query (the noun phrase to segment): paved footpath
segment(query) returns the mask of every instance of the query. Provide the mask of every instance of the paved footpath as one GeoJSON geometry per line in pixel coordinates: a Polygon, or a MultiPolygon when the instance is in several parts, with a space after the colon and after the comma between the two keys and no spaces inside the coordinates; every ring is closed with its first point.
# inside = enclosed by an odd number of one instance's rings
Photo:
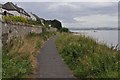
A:
{"type": "Polygon", "coordinates": [[[38,70],[36,75],[38,75],[35,77],[40,78],[74,78],[70,70],[66,64],[64,62],[61,57],[58,53],[57,49],[56,48],[55,41],[57,37],[58,36],[55,36],[51,38],[44,44],[45,45],[41,48],[40,53],[37,57],[38,57],[38,66],[39,70],[38,70]]]}

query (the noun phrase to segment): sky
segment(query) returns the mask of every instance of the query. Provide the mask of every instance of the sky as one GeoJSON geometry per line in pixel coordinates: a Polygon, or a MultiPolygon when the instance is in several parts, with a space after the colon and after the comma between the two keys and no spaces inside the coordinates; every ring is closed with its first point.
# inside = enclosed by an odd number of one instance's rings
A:
{"type": "MultiPolygon", "coordinates": [[[[117,27],[118,25],[118,0],[86,0],[86,2],[81,0],[74,0],[74,3],[73,0],[69,0],[69,3],[68,0],[51,0],[45,0],[42,2],[43,0],[34,0],[34,2],[28,2],[28,0],[23,0],[26,2],[18,2],[14,0],[11,0],[11,1],[24,9],[29,12],[31,12],[37,15],[42,18],[47,19],[56,19],[61,21],[63,25],[63,27],[71,28],[75,28],[90,27],[117,27]]],[[[9,0],[4,0],[1,2],[6,2],[9,0]]]]}

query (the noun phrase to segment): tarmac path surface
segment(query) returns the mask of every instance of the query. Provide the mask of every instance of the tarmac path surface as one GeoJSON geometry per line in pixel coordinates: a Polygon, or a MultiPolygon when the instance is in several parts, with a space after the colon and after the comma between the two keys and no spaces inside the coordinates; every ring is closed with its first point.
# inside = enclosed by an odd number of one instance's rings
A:
{"type": "Polygon", "coordinates": [[[37,76],[35,77],[40,78],[75,78],[70,70],[67,65],[66,65],[61,57],[58,52],[55,44],[55,40],[57,39],[57,36],[54,36],[52,37],[46,42],[45,43],[42,48],[41,47],[40,53],[37,57],[38,63],[38,68],[39,68],[36,74],[37,76]]]}

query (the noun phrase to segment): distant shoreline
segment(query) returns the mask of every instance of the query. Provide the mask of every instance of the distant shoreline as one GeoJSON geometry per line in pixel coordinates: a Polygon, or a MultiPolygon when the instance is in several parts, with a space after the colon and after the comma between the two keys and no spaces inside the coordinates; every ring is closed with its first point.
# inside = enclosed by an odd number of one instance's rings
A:
{"type": "Polygon", "coordinates": [[[113,28],[104,27],[101,27],[97,28],[68,28],[71,30],[120,30],[120,28],[119,27],[113,28]]]}
{"type": "Polygon", "coordinates": [[[76,30],[120,30],[120,29],[70,29],[70,31],[73,30],[71,31],[76,30]]]}
{"type": "Polygon", "coordinates": [[[105,30],[100,29],[102,30],[95,29],[97,30],[93,29],[95,30],[87,29],[73,29],[75,30],[70,30],[70,32],[76,35],[80,34],[79,35],[84,33],[78,32],[80,31],[95,31],[93,32],[102,31],[111,31],[115,30],[116,31],[120,30],[120,29],[115,29],[109,30],[111,29],[107,30],[103,29],[105,30]],[[76,33],[76,31],[77,31],[77,32],[76,33]]]}
{"type": "MultiPolygon", "coordinates": [[[[80,36],[78,35],[85,35],[86,37],[90,37],[95,40],[97,41],[98,40],[100,41],[97,43],[102,43],[107,45],[109,47],[115,47],[119,44],[115,42],[117,40],[111,41],[111,39],[109,40],[105,38],[104,35],[101,35],[102,36],[104,37],[97,37],[100,36],[101,32],[102,33],[105,31],[106,32],[107,31],[107,33],[116,32],[116,34],[118,34],[118,30],[113,30],[109,31],[111,30],[78,30],[74,31],[74,30],[70,32],[74,35],[80,36]],[[99,35],[96,37],[96,35],[91,35],[94,34],[96,34],[99,33],[99,35]],[[89,32],[92,33],[90,36],[89,33],[89,32]],[[109,41],[110,41],[110,42],[109,43],[109,41]]],[[[110,38],[110,37],[109,36],[109,38],[110,38]]]]}

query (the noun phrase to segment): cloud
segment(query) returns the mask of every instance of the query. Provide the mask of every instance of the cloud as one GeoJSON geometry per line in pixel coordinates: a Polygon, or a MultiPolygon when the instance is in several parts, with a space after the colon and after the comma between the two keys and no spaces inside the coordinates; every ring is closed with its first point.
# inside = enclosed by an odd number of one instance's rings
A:
{"type": "Polygon", "coordinates": [[[116,27],[118,23],[117,24],[118,20],[118,17],[117,16],[103,15],[92,15],[88,16],[80,17],[75,17],[74,20],[75,20],[80,24],[85,25],[83,26],[87,25],[85,26],[89,25],[98,26],[111,27],[115,27],[114,26],[116,27]],[[109,26],[108,25],[109,23],[109,26]]]}
{"type": "Polygon", "coordinates": [[[14,2],[118,2],[120,0],[21,0],[23,1],[19,0],[2,0],[2,2],[9,2],[7,1],[14,2]]]}
{"type": "Polygon", "coordinates": [[[55,10],[61,7],[65,7],[66,6],[70,8],[75,9],[77,8],[77,6],[70,3],[64,2],[65,3],[60,2],[62,3],[54,3],[51,5],[49,5],[48,9],[52,10],[55,9],[55,10]]]}
{"type": "Polygon", "coordinates": [[[16,2],[14,3],[21,7],[28,11],[28,12],[32,12],[36,14],[40,17],[47,19],[57,19],[63,22],[63,25],[69,27],[81,27],[88,26],[86,27],[96,26],[94,27],[100,26],[104,27],[109,26],[107,27],[111,26],[115,26],[116,28],[117,24],[117,20],[118,8],[118,3],[116,2],[16,2]]]}

